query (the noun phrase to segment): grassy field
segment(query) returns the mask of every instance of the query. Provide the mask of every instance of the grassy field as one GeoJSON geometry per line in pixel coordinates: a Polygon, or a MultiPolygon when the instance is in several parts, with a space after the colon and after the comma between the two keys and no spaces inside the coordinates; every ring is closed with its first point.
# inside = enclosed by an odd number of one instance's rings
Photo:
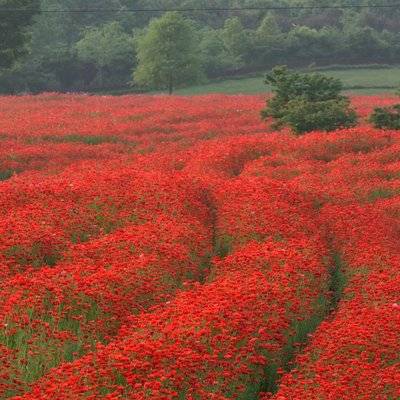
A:
{"type": "MultiPolygon", "coordinates": [[[[363,68],[322,70],[321,73],[340,79],[344,83],[345,91],[350,94],[369,95],[387,93],[392,93],[400,87],[400,66],[396,67],[380,68],[363,68]]],[[[176,90],[174,94],[181,95],[198,95],[214,93],[235,94],[261,94],[271,91],[264,83],[264,73],[258,76],[246,77],[238,77],[230,79],[216,81],[176,90]]],[[[120,95],[135,94],[139,93],[127,88],[113,90],[93,92],[93,94],[106,95],[120,95]]],[[[157,94],[161,92],[151,91],[146,94],[157,94]]]]}
{"type": "MultiPolygon", "coordinates": [[[[400,87],[400,67],[395,68],[375,69],[326,70],[321,73],[341,79],[347,92],[359,94],[374,94],[386,92],[392,92],[398,87],[400,87]]],[[[264,79],[262,75],[258,77],[232,79],[195,86],[178,90],[175,94],[186,95],[194,95],[211,93],[242,94],[255,94],[268,92],[269,88],[264,83],[264,79]]]]}

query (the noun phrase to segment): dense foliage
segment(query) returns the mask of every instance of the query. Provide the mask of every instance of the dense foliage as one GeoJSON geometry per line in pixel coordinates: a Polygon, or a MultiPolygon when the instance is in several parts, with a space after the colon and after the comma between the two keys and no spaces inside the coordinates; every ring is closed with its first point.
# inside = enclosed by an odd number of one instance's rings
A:
{"type": "MultiPolygon", "coordinates": [[[[206,96],[202,97],[146,96],[107,97],[49,94],[34,96],[0,98],[0,279],[0,397],[29,400],[70,399],[195,399],[204,400],[250,399],[297,400],[323,398],[348,400],[371,399],[395,399],[399,398],[400,288],[400,141],[397,131],[378,130],[364,122],[356,127],[326,134],[320,131],[299,137],[273,131],[258,117],[264,98],[241,96],[206,96]]],[[[352,104],[363,119],[375,108],[395,105],[396,97],[353,97],[352,104]]]]}
{"type": "Polygon", "coordinates": [[[25,44],[27,40],[27,28],[32,22],[33,17],[39,12],[40,4],[40,0],[0,0],[0,67],[11,67],[15,61],[25,53],[25,44]],[[9,9],[19,11],[10,12],[9,9]]]}
{"type": "MultiPolygon", "coordinates": [[[[76,52],[77,60],[87,65],[93,65],[93,74],[86,76],[86,84],[90,84],[96,77],[100,86],[104,86],[108,82],[113,82],[117,83],[120,76],[130,72],[135,58],[135,49],[133,37],[127,34],[118,22],[111,22],[100,27],[91,27],[86,30],[81,40],[76,43],[76,52]]],[[[119,84],[124,84],[123,79],[119,84]]]]}
{"type": "Polygon", "coordinates": [[[300,134],[315,130],[321,130],[330,131],[341,128],[354,126],[357,120],[356,112],[351,108],[349,99],[341,95],[342,85],[340,80],[322,75],[318,73],[304,74],[288,71],[286,67],[276,67],[266,76],[266,83],[271,85],[273,90],[273,97],[267,100],[267,106],[262,112],[262,118],[274,118],[273,128],[280,128],[286,125],[290,126],[296,133],[300,134]]]}
{"type": "MultiPolygon", "coordinates": [[[[183,16],[193,21],[195,36],[200,48],[198,52],[205,75],[210,78],[254,71],[265,71],[279,64],[287,64],[293,67],[306,67],[310,65],[352,64],[400,64],[399,38],[400,26],[399,10],[395,8],[361,8],[357,9],[329,9],[272,11],[262,10],[235,12],[186,12],[183,16]]],[[[70,91],[127,87],[132,80],[132,71],[137,67],[136,50],[130,46],[146,32],[151,20],[162,16],[162,12],[135,12],[126,10],[169,8],[193,8],[210,7],[221,8],[255,6],[321,5],[313,0],[294,1],[290,0],[246,0],[242,1],[226,0],[206,1],[186,0],[91,0],[89,9],[109,9],[115,12],[43,13],[35,18],[33,26],[27,30],[31,39],[27,55],[16,66],[0,70],[0,90],[4,92],[57,90],[70,91]],[[92,49],[98,39],[99,47],[92,49]]],[[[41,8],[45,10],[77,10],[89,8],[86,0],[40,0],[41,8]]],[[[27,14],[6,13],[7,20],[22,23],[27,14]]],[[[339,0],[326,3],[330,6],[344,4],[339,0]]],[[[376,4],[370,0],[361,0],[360,5],[376,4]]],[[[11,3],[5,0],[0,4],[11,3]]],[[[22,1],[11,1],[18,4],[22,1]]]]}
{"type": "Polygon", "coordinates": [[[137,54],[138,62],[138,66],[134,74],[134,78],[135,82],[142,85],[160,89],[167,89],[170,95],[178,85],[193,83],[199,80],[201,76],[200,59],[198,55],[198,43],[195,37],[191,23],[180,14],[171,12],[166,14],[161,18],[152,21],[146,33],[138,39],[137,54]]]}
{"type": "Polygon", "coordinates": [[[400,130],[400,104],[398,104],[388,107],[377,107],[371,115],[370,118],[370,122],[374,124],[375,127],[382,129],[383,128],[388,129],[392,129],[400,130]]]}

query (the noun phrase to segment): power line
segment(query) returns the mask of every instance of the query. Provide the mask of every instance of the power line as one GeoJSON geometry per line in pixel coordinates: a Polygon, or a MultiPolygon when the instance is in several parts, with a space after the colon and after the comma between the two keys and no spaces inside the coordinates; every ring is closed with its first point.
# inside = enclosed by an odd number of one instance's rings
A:
{"type": "MultiPolygon", "coordinates": [[[[205,12],[209,13],[216,12],[235,12],[258,11],[269,11],[314,10],[346,9],[359,9],[363,8],[380,9],[391,9],[400,8],[400,3],[395,4],[379,5],[352,4],[350,5],[316,6],[276,6],[256,7],[212,8],[168,8],[163,9],[159,8],[149,9],[129,9],[125,8],[117,9],[75,9],[67,10],[47,9],[39,11],[42,13],[119,13],[154,13],[159,12],[163,13],[172,11],[173,12],[205,12]]],[[[26,9],[9,8],[5,9],[0,9],[0,13],[30,13],[34,10],[26,9]]]]}

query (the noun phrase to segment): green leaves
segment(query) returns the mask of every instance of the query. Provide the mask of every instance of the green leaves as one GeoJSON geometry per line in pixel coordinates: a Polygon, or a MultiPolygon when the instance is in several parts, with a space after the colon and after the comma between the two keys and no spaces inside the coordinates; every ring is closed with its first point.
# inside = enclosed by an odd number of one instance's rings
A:
{"type": "Polygon", "coordinates": [[[372,114],[368,120],[377,128],[382,129],[389,129],[400,130],[400,103],[392,106],[386,107],[377,107],[372,114]]]}
{"type": "Polygon", "coordinates": [[[124,31],[118,22],[112,22],[99,27],[87,29],[81,40],[76,45],[78,58],[86,62],[92,62],[97,66],[101,68],[113,65],[119,62],[125,62],[128,60],[132,60],[134,56],[133,38],[124,31]]]}
{"type": "Polygon", "coordinates": [[[123,71],[130,71],[134,65],[134,38],[125,32],[122,27],[118,22],[115,21],[98,27],[92,27],[86,30],[81,40],[76,43],[75,48],[77,52],[78,60],[82,62],[94,65],[96,70],[100,86],[103,87],[105,79],[104,76],[123,75],[123,71]]]}
{"type": "Polygon", "coordinates": [[[351,107],[348,99],[340,94],[343,86],[340,80],[316,73],[310,74],[302,74],[288,71],[285,66],[275,67],[266,78],[266,83],[271,85],[274,89],[275,95],[272,99],[268,101],[267,106],[262,112],[262,118],[271,118],[275,119],[273,127],[278,129],[286,125],[290,126],[295,133],[299,134],[315,130],[319,130],[330,131],[344,127],[349,127],[354,126],[357,121],[357,116],[355,112],[351,107]]]}
{"type": "Polygon", "coordinates": [[[134,80],[137,84],[156,88],[167,89],[171,94],[177,86],[185,84],[193,83],[199,80],[202,76],[201,66],[198,48],[198,39],[190,21],[186,19],[179,13],[170,12],[165,14],[164,16],[151,22],[146,33],[137,40],[138,50],[137,56],[139,64],[137,69],[134,74],[134,80]]]}
{"type": "Polygon", "coordinates": [[[300,98],[298,98],[289,102],[285,111],[285,115],[281,118],[284,123],[291,126],[297,134],[301,134],[311,131],[319,130],[332,131],[336,129],[353,126],[357,120],[357,114],[350,108],[349,101],[346,99],[319,101],[310,101],[300,98]]]}
{"type": "Polygon", "coordinates": [[[226,20],[224,26],[222,30],[222,39],[228,54],[230,56],[235,60],[236,67],[239,68],[246,64],[246,57],[249,53],[249,49],[252,45],[249,34],[244,28],[239,18],[235,17],[226,20]]]}
{"type": "Polygon", "coordinates": [[[10,10],[10,9],[22,11],[3,11],[5,12],[0,11],[0,67],[9,67],[13,65],[15,61],[25,53],[24,45],[28,38],[26,34],[25,29],[30,25],[35,14],[39,13],[40,4],[39,0],[0,0],[0,9],[10,10]]]}

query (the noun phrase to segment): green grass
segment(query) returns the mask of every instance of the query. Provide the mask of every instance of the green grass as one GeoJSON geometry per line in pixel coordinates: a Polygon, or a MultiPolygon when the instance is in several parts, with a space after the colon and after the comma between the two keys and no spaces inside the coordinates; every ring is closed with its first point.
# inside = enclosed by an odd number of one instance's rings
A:
{"type": "Polygon", "coordinates": [[[194,86],[182,89],[176,91],[176,94],[183,95],[197,95],[211,93],[240,94],[254,94],[267,92],[267,88],[263,82],[264,80],[263,76],[259,77],[255,77],[238,79],[233,79],[210,83],[198,86],[194,86]]]}
{"type": "Polygon", "coordinates": [[[387,94],[394,95],[397,88],[389,88],[391,89],[383,88],[361,88],[357,89],[348,89],[344,91],[345,94],[352,95],[378,95],[387,94]]]}
{"type": "MultiPolygon", "coordinates": [[[[400,67],[391,67],[393,68],[375,69],[362,68],[360,69],[334,70],[325,70],[320,73],[337,78],[342,81],[347,92],[358,94],[374,94],[392,92],[398,87],[400,87],[400,67]]],[[[182,95],[197,95],[211,93],[240,94],[256,94],[268,92],[270,89],[264,83],[264,78],[262,74],[256,77],[231,79],[199,85],[177,90],[175,94],[182,95]]]]}
{"type": "Polygon", "coordinates": [[[324,71],[325,74],[340,79],[343,83],[345,87],[383,88],[392,87],[396,88],[400,86],[400,67],[395,68],[380,69],[360,69],[336,71],[324,71]]]}
{"type": "MultiPolygon", "coordinates": [[[[319,72],[337,78],[341,79],[345,87],[345,92],[349,94],[368,95],[387,93],[393,93],[396,89],[400,87],[400,66],[396,67],[382,66],[379,68],[372,66],[370,68],[366,67],[342,68],[334,67],[321,69],[319,72]]],[[[271,91],[264,83],[264,74],[261,73],[257,76],[253,75],[250,77],[237,77],[225,80],[221,79],[203,84],[180,89],[175,92],[176,95],[198,95],[218,93],[229,94],[262,94],[271,91]]],[[[145,94],[158,94],[161,92],[152,91],[148,92],[135,90],[131,87],[111,90],[103,90],[95,92],[96,94],[109,95],[126,95],[142,93],[145,94]]]]}

